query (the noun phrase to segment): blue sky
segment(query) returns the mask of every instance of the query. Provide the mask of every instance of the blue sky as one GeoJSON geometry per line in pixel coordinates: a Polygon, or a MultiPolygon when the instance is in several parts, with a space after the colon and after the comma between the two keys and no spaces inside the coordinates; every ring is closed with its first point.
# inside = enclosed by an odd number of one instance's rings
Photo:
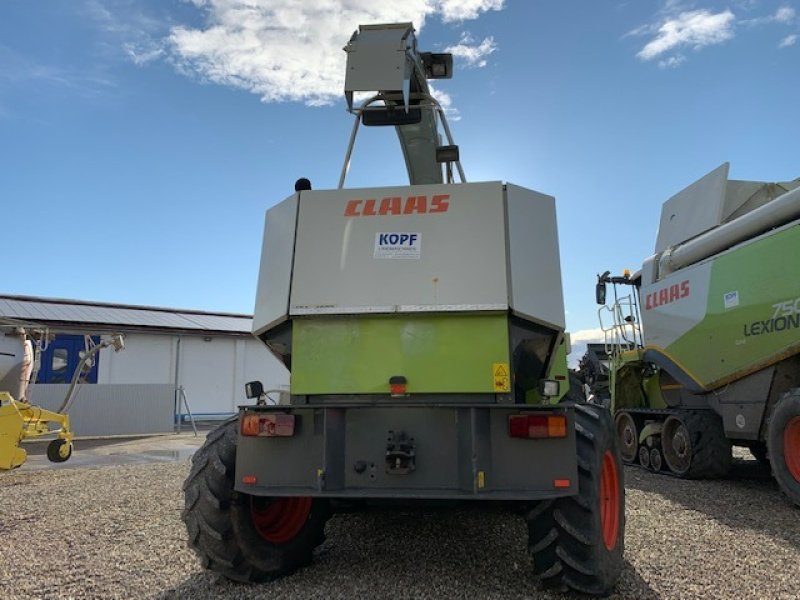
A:
{"type": "MultiPolygon", "coordinates": [[[[451,124],[469,181],[504,179],[557,197],[568,328],[576,332],[597,327],[592,288],[596,272],[638,267],[653,248],[661,202],[724,161],[730,161],[733,179],[784,180],[799,177],[800,20],[797,1],[633,1],[411,0],[404,2],[265,0],[143,1],[121,0],[0,0],[0,204],[4,228],[2,292],[239,312],[253,311],[264,210],[290,193],[297,177],[308,176],[317,189],[336,186],[351,123],[341,96],[344,67],[342,47],[359,23],[413,20],[423,49],[456,52],[456,77],[436,86],[451,114],[451,124]]],[[[404,184],[405,171],[393,131],[368,131],[360,138],[348,183],[353,186],[404,184]]]]}

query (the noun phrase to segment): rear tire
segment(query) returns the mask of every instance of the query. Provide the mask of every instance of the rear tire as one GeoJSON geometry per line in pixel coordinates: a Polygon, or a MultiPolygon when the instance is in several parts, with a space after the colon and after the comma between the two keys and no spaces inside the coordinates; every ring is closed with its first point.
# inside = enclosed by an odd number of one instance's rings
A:
{"type": "Polygon", "coordinates": [[[324,541],[324,528],[328,515],[327,501],[315,498],[267,498],[234,492],[235,464],[239,420],[235,419],[222,425],[208,435],[205,443],[193,457],[191,471],[184,484],[185,506],[182,517],[187,528],[189,545],[200,558],[204,568],[216,571],[230,579],[242,582],[262,582],[287,574],[311,562],[313,549],[324,541]]]}
{"type": "Polygon", "coordinates": [[[768,427],[767,443],[773,475],[783,492],[791,502],[800,507],[800,388],[795,388],[782,397],[771,416],[768,427]]]}
{"type": "Polygon", "coordinates": [[[615,433],[614,423],[608,411],[594,405],[576,404],[575,409],[579,490],[578,495],[540,502],[528,515],[529,551],[533,558],[535,573],[544,587],[573,590],[592,595],[606,595],[610,593],[620,576],[623,566],[625,517],[623,469],[615,433]]]}

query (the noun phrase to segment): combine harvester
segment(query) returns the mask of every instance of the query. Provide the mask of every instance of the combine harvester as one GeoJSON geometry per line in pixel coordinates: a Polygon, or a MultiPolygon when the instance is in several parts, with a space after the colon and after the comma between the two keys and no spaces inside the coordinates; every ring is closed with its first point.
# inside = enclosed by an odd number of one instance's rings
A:
{"type": "Polygon", "coordinates": [[[605,306],[607,284],[613,285],[614,301],[599,310],[612,362],[610,385],[616,424],[623,460],[688,478],[724,477],[732,463],[732,445],[748,447],[760,462],[768,462],[781,489],[793,503],[800,505],[800,179],[782,183],[729,181],[727,162],[664,203],[655,251],[634,276],[609,277],[608,272],[599,277],[596,302],[605,306]]]}
{"type": "Polygon", "coordinates": [[[257,401],[240,408],[239,417],[211,433],[196,455],[186,484],[184,517],[191,545],[206,566],[236,581],[265,581],[311,562],[313,549],[323,541],[325,523],[332,511],[384,504],[397,506],[458,501],[500,503],[525,515],[535,571],[544,585],[603,595],[614,587],[623,566],[624,508],[623,473],[610,416],[602,407],[568,401],[563,305],[554,198],[513,185],[499,182],[467,183],[442,109],[430,93],[427,79],[451,77],[452,55],[418,52],[412,24],[361,26],[347,45],[346,99],[355,119],[338,190],[312,191],[307,179],[298,180],[295,193],[267,211],[253,332],[292,372],[289,404],[267,405],[259,381],[248,384],[248,397],[257,401]],[[352,150],[360,124],[394,126],[404,153],[410,186],[358,189],[343,188],[352,150]],[[354,92],[378,91],[358,108],[353,108],[354,92]],[[448,144],[440,145],[439,125],[444,129],[448,144]]]}

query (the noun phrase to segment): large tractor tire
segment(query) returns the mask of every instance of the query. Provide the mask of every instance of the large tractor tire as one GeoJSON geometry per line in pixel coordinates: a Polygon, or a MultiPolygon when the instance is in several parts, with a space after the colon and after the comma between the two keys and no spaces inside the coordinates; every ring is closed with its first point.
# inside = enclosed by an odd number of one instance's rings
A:
{"type": "Polygon", "coordinates": [[[711,410],[700,411],[681,411],[667,417],[662,428],[661,440],[664,461],[673,474],[686,479],[710,479],[726,477],[732,466],[732,447],[730,442],[725,436],[721,418],[711,410]]]}
{"type": "Polygon", "coordinates": [[[528,515],[529,549],[533,559],[535,573],[545,587],[563,590],[570,589],[590,595],[608,595],[620,576],[623,565],[625,517],[623,469],[618,448],[613,420],[607,410],[593,405],[575,404],[579,490],[578,495],[540,502],[528,515]]]}
{"type": "Polygon", "coordinates": [[[205,443],[193,457],[190,473],[184,484],[185,506],[182,517],[188,531],[189,545],[200,558],[204,568],[216,571],[230,579],[242,582],[263,582],[287,574],[311,562],[313,549],[324,541],[324,527],[329,513],[326,500],[307,497],[266,498],[233,491],[238,430],[238,419],[225,423],[208,435],[205,443]]]}
{"type": "Polygon", "coordinates": [[[782,397],[771,415],[768,426],[767,444],[773,474],[781,489],[791,502],[800,507],[800,388],[795,388],[782,397]]]}

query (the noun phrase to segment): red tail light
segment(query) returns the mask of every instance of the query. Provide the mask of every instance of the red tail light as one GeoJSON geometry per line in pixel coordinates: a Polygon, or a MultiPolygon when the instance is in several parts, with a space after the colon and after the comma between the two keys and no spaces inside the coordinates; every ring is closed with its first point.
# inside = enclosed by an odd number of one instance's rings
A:
{"type": "Polygon", "coordinates": [[[508,430],[509,436],[513,438],[530,439],[559,438],[563,438],[567,436],[566,416],[562,415],[532,415],[513,415],[509,416],[508,424],[509,424],[508,430]]]}
{"type": "Polygon", "coordinates": [[[241,425],[241,435],[246,436],[275,437],[290,437],[294,435],[295,423],[295,415],[281,414],[247,414],[242,418],[241,425]]]}

